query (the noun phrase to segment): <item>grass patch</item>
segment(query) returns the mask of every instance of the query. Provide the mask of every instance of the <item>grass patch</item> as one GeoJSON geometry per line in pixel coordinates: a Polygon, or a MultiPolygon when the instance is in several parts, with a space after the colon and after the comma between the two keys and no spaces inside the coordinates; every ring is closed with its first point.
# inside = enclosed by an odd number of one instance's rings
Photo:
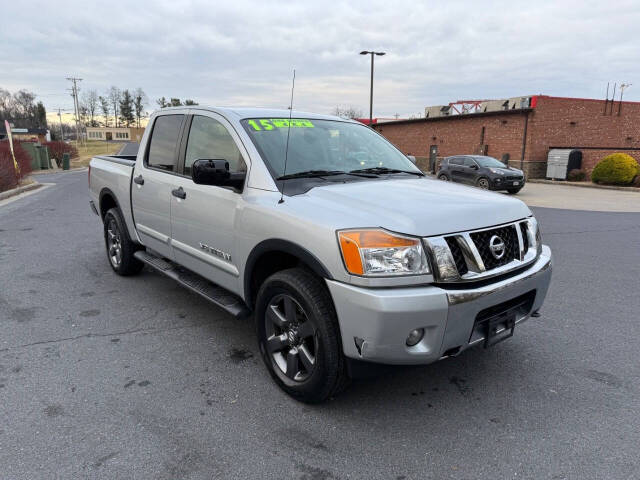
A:
{"type": "Polygon", "coordinates": [[[71,162],[71,166],[75,168],[78,167],[86,167],[93,156],[102,155],[114,155],[121,149],[124,144],[117,142],[95,141],[88,141],[83,144],[77,144],[78,158],[72,159],[71,162]]]}

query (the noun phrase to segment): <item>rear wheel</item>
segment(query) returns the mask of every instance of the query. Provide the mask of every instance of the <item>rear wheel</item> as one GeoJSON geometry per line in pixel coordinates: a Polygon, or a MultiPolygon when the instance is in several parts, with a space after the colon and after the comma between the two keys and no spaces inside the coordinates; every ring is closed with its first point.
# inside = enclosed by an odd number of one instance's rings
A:
{"type": "Polygon", "coordinates": [[[449,179],[447,175],[446,174],[442,174],[438,176],[438,179],[444,181],[449,181],[449,179]]]}
{"type": "Polygon", "coordinates": [[[519,188],[507,189],[507,192],[510,194],[516,194],[520,191],[522,187],[519,188]]]}
{"type": "Polygon", "coordinates": [[[348,383],[335,310],[328,292],[319,278],[303,269],[295,268],[275,273],[264,282],[258,294],[255,317],[259,345],[262,357],[273,379],[284,391],[298,400],[310,403],[319,403],[340,392],[348,383]]]}
{"type": "Polygon", "coordinates": [[[487,178],[483,177],[481,177],[477,182],[477,186],[482,189],[487,190],[490,188],[489,180],[487,178]]]}
{"type": "Polygon", "coordinates": [[[104,215],[104,233],[106,249],[109,262],[113,270],[118,274],[124,276],[134,275],[142,269],[144,264],[133,256],[134,252],[139,249],[138,245],[132,242],[128,234],[124,220],[118,208],[112,208],[104,215]]]}

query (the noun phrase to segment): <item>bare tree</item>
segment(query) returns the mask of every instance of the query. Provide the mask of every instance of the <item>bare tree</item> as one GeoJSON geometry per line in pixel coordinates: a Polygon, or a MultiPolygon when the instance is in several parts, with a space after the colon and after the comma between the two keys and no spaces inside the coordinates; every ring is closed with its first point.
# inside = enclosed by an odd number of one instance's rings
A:
{"type": "Polygon", "coordinates": [[[0,119],[10,118],[10,113],[13,108],[13,99],[11,94],[7,89],[0,88],[0,119]]]}
{"type": "Polygon", "coordinates": [[[122,98],[122,93],[117,87],[113,86],[109,88],[108,97],[112,107],[113,115],[115,119],[115,125],[116,129],[119,125],[118,124],[119,110],[120,102],[122,98]]]}
{"type": "Polygon", "coordinates": [[[23,89],[13,94],[13,98],[16,112],[17,116],[24,118],[27,118],[31,116],[35,113],[35,94],[23,89]]]}
{"type": "Polygon", "coordinates": [[[332,115],[339,116],[337,117],[353,119],[363,118],[363,111],[355,107],[351,106],[336,106],[334,110],[332,111],[332,115]]]}
{"type": "Polygon", "coordinates": [[[98,99],[100,104],[100,108],[102,113],[104,117],[104,126],[109,128],[110,124],[109,118],[110,108],[109,99],[105,97],[99,95],[98,99]]]}
{"type": "Polygon", "coordinates": [[[81,106],[85,111],[89,121],[89,125],[92,127],[98,126],[98,123],[95,119],[100,103],[99,96],[95,90],[91,90],[83,92],[81,102],[81,106]]]}
{"type": "Polygon", "coordinates": [[[0,88],[0,121],[9,120],[18,127],[27,128],[46,128],[47,124],[46,119],[46,110],[42,102],[35,102],[36,94],[23,89],[12,94],[6,89],[0,88]]]}
{"type": "Polygon", "coordinates": [[[156,100],[156,102],[161,109],[166,107],[169,106],[167,100],[166,102],[166,98],[164,96],[156,100]]]}
{"type": "Polygon", "coordinates": [[[141,120],[145,115],[144,107],[149,102],[145,93],[141,88],[137,88],[134,92],[134,108],[136,120],[137,127],[140,128],[141,120]]]}

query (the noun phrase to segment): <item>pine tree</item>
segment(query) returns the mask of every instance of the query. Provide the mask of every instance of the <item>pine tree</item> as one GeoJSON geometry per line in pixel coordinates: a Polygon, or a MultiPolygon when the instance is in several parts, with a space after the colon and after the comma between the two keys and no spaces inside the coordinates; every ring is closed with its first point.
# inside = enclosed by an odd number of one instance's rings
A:
{"type": "Polygon", "coordinates": [[[134,112],[134,100],[127,88],[122,93],[122,97],[119,103],[120,111],[120,121],[128,127],[135,122],[134,112]]]}

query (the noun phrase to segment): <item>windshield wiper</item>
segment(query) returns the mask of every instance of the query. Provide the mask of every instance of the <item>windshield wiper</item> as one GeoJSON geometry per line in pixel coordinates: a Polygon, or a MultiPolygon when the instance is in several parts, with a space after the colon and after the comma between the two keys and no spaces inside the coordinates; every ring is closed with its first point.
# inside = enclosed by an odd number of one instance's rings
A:
{"type": "Polygon", "coordinates": [[[351,175],[371,178],[371,175],[366,175],[366,172],[349,172],[338,170],[307,170],[277,177],[277,180],[283,180],[299,178],[314,178],[327,176],[344,175],[351,175]]]}
{"type": "Polygon", "coordinates": [[[400,170],[401,169],[395,169],[384,167],[372,167],[368,168],[353,170],[348,173],[361,173],[382,174],[386,174],[403,173],[410,174],[418,176],[424,176],[423,172],[400,170]]]}

